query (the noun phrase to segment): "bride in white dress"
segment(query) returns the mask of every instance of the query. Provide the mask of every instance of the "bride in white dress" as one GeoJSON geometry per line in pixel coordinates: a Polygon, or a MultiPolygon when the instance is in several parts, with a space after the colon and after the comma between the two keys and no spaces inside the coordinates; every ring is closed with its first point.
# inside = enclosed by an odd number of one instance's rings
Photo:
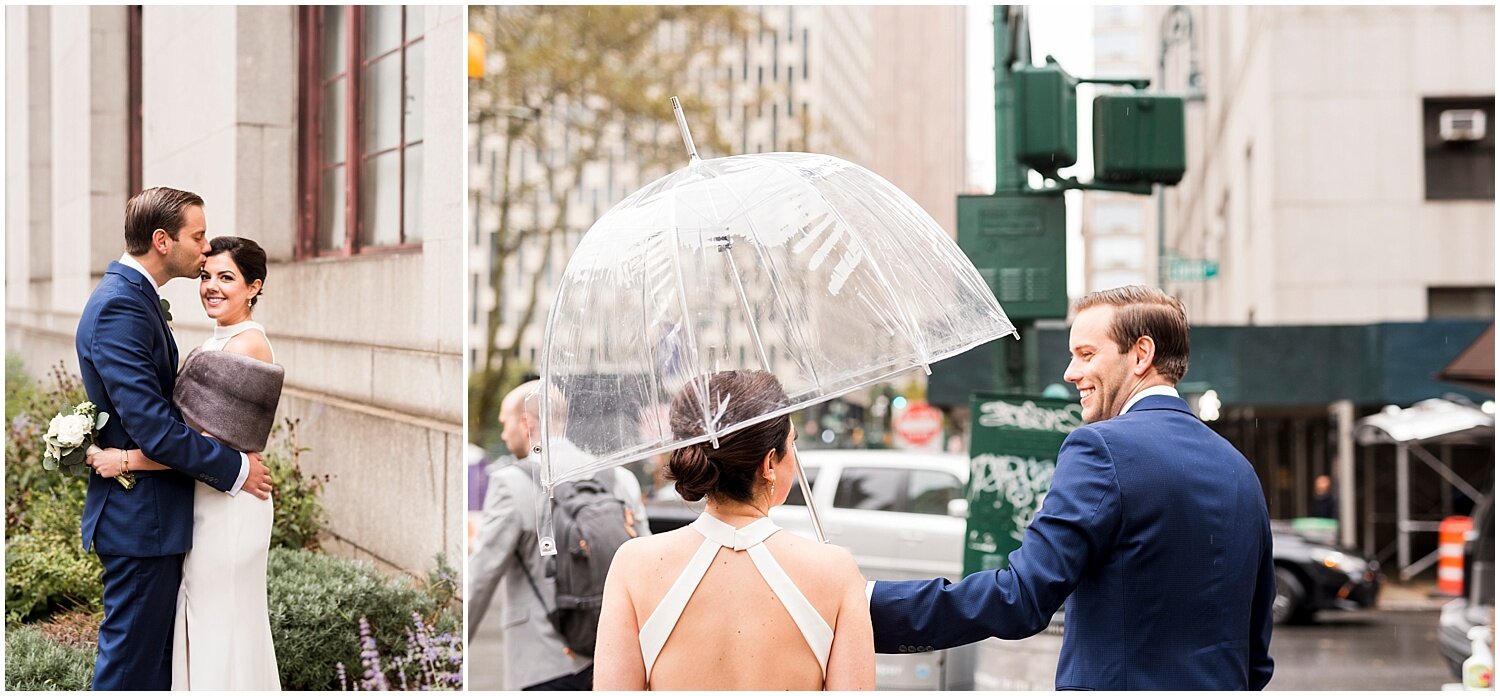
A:
{"type": "MultiPolygon", "coordinates": [[[[271,634],[267,598],[266,569],[273,519],[273,502],[248,495],[230,496],[200,483],[195,486],[193,544],[184,561],[176,613],[172,653],[174,690],[280,690],[278,667],[271,634]]],[[[203,344],[201,351],[229,351],[274,364],[274,354],[262,326],[250,318],[266,274],[266,254],[254,241],[233,237],[214,237],[200,279],[200,298],[207,314],[216,321],[214,335],[203,344]]],[[[141,450],[129,450],[123,460],[131,471],[169,468],[146,458],[141,450]]],[[[104,450],[97,461],[122,462],[120,450],[104,450]]],[[[119,469],[101,464],[99,474],[117,476],[119,469]]]]}

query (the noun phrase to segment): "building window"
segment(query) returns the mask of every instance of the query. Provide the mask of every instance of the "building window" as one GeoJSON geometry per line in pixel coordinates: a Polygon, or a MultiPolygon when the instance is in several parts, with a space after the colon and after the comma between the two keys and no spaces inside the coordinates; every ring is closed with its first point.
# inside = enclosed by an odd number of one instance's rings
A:
{"type": "Polygon", "coordinates": [[[1493,96],[1481,98],[1431,98],[1423,101],[1426,200],[1493,200],[1495,196],[1495,100],[1493,96]]]}
{"type": "Polygon", "coordinates": [[[1495,290],[1493,286],[1480,287],[1427,287],[1428,311],[1428,319],[1493,319],[1495,315],[1495,290]]]}
{"type": "Polygon", "coordinates": [[[320,6],[300,9],[299,257],[335,256],[412,249],[421,245],[420,202],[423,141],[424,8],[420,6],[320,6]]]}

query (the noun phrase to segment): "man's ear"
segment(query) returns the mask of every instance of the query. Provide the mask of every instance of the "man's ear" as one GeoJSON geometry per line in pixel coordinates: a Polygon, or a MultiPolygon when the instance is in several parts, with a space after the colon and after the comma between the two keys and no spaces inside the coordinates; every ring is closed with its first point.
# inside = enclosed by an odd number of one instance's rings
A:
{"type": "Polygon", "coordinates": [[[1154,340],[1149,335],[1138,338],[1131,351],[1136,360],[1136,364],[1132,369],[1133,374],[1138,377],[1144,376],[1154,367],[1155,347],[1154,340]]]}
{"type": "Polygon", "coordinates": [[[164,254],[168,252],[168,243],[171,239],[167,232],[163,229],[159,228],[153,231],[152,240],[152,249],[164,254]]]}

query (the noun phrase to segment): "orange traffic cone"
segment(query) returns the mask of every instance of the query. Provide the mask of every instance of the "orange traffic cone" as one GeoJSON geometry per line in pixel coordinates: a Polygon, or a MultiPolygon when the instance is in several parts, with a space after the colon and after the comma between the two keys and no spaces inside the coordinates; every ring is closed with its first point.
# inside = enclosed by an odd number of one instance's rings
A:
{"type": "Polygon", "coordinates": [[[1465,537],[1472,528],[1472,519],[1464,516],[1452,516],[1444,519],[1440,524],[1439,536],[1438,573],[1437,591],[1441,594],[1452,596],[1460,596],[1463,591],[1463,573],[1465,537]]]}

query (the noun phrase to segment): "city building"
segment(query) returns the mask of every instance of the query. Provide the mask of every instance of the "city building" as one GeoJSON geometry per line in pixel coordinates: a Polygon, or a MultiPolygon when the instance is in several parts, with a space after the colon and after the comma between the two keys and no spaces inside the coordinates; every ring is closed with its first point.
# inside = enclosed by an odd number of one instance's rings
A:
{"type": "MultiPolygon", "coordinates": [[[[233,234],[258,240],[272,262],[255,319],[265,325],[287,377],[278,416],[295,420],[305,475],[328,478],[320,499],[328,513],[325,549],[411,573],[424,574],[440,551],[457,560],[462,548],[463,481],[461,303],[463,152],[462,116],[464,16],[462,7],[259,6],[255,7],[6,7],[6,345],[38,376],[60,361],[76,372],[74,332],[85,302],[107,267],[124,252],[122,225],[127,198],[145,187],[172,186],[202,195],[210,236],[233,234]]],[[[211,335],[212,323],[198,310],[197,283],[180,279],[165,285],[182,354],[211,335]]]]}

